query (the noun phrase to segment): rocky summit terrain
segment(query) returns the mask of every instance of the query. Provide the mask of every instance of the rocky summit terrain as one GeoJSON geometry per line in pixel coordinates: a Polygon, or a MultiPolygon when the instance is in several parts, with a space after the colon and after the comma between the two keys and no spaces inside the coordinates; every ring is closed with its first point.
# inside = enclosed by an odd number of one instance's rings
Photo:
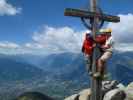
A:
{"type": "MultiPolygon", "coordinates": [[[[26,92],[33,91],[34,91],[45,94],[53,98],[55,98],[55,100],[62,100],[67,97],[73,94],[77,94],[82,90],[87,88],[90,86],[89,77],[85,67],[85,64],[84,59],[82,54],[77,54],[68,52],[66,53],[57,54],[45,55],[6,55],[0,54],[0,100],[11,100],[17,97],[26,92]]],[[[131,52],[126,52],[124,53],[117,53],[113,55],[113,56],[108,63],[108,71],[110,74],[110,79],[118,81],[126,86],[133,81],[133,53],[131,52]]]]}
{"type": "MultiPolygon", "coordinates": [[[[122,85],[124,84],[118,83],[117,85],[116,81],[104,81],[102,85],[103,99],[104,100],[133,100],[133,82],[132,82],[127,86],[122,85]]],[[[65,100],[89,100],[89,98],[91,95],[91,90],[89,89],[85,89],[76,94],[74,94],[64,99],[65,100]]]]}

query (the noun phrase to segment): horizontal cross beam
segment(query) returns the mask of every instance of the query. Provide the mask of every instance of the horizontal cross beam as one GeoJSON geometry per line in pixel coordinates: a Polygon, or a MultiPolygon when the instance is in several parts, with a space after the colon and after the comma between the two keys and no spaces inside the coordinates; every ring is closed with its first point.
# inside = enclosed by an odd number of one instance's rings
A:
{"type": "Polygon", "coordinates": [[[86,18],[87,19],[94,18],[94,16],[98,17],[101,21],[102,20],[109,22],[117,22],[115,23],[120,22],[120,17],[110,15],[98,13],[86,11],[77,9],[66,8],[64,14],[66,16],[80,17],[86,18]]]}

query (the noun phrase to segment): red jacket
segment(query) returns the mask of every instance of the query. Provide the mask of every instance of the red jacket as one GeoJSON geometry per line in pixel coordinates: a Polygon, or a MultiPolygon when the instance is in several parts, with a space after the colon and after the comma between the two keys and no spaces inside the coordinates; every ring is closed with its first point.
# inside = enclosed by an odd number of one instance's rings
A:
{"type": "Polygon", "coordinates": [[[107,35],[105,34],[100,34],[96,36],[96,43],[100,43],[98,44],[103,45],[106,43],[107,35]]]}
{"type": "Polygon", "coordinates": [[[93,40],[92,36],[89,35],[91,34],[86,34],[85,39],[83,43],[82,50],[82,52],[86,54],[91,55],[93,51],[93,40]]]}
{"type": "MultiPolygon", "coordinates": [[[[86,34],[85,39],[83,43],[82,50],[82,52],[88,55],[91,55],[93,51],[93,42],[94,44],[93,38],[90,34],[86,34]]],[[[107,35],[105,34],[100,34],[96,36],[96,38],[95,42],[100,44],[101,46],[105,44],[106,43],[107,35]]]]}

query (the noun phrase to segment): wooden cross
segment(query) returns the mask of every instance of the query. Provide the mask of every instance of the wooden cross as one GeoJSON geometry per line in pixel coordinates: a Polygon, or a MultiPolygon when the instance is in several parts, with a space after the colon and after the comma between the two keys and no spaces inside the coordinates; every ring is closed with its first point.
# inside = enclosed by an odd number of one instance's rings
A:
{"type": "MultiPolygon", "coordinates": [[[[114,23],[120,22],[120,17],[110,15],[101,13],[98,12],[97,7],[97,0],[90,0],[90,11],[86,11],[78,9],[76,9],[66,8],[65,11],[64,15],[67,16],[79,17],[80,18],[88,19],[92,20],[92,23],[90,23],[92,28],[91,30],[93,35],[93,36],[94,41],[96,37],[96,33],[99,31],[98,26],[99,21],[104,20],[102,21],[112,22],[116,22],[114,23]]],[[[97,78],[95,80],[92,76],[91,81],[91,92],[92,90],[91,98],[88,100],[102,100],[101,94],[102,80],[97,78]]],[[[93,54],[92,71],[94,73],[96,73],[97,69],[96,64],[96,60],[98,56],[98,48],[97,45],[94,49],[93,54]]]]}
{"type": "Polygon", "coordinates": [[[94,16],[100,18],[98,19],[106,21],[111,22],[120,22],[120,18],[116,16],[109,15],[105,14],[101,14],[96,12],[86,11],[78,9],[76,9],[66,8],[65,11],[65,16],[69,16],[78,17],[82,17],[88,19],[94,18],[94,16]]]}

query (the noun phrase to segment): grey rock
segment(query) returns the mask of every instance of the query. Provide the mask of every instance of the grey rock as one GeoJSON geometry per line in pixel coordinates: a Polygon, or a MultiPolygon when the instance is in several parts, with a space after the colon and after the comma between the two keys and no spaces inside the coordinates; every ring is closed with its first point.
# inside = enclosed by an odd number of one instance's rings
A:
{"type": "Polygon", "coordinates": [[[111,81],[103,81],[102,84],[102,89],[103,95],[107,92],[113,89],[117,88],[117,86],[119,83],[115,80],[111,81]]]}
{"type": "MultiPolygon", "coordinates": [[[[133,82],[131,83],[126,87],[122,84],[117,82],[118,81],[103,81],[102,84],[103,100],[133,100],[133,82]]],[[[89,98],[91,94],[91,90],[89,89],[85,89],[83,90],[79,93],[71,96],[65,99],[66,100],[89,100],[89,98]]]]}
{"type": "Polygon", "coordinates": [[[121,90],[125,91],[126,87],[122,84],[121,83],[116,86],[116,87],[120,89],[121,90]]]}
{"type": "Polygon", "coordinates": [[[89,89],[85,89],[80,92],[81,93],[75,94],[73,95],[64,99],[65,100],[89,100],[89,98],[91,94],[91,90],[89,89]]]}
{"type": "Polygon", "coordinates": [[[125,100],[126,96],[125,92],[119,89],[114,89],[108,92],[104,95],[103,100],[125,100]]]}
{"type": "Polygon", "coordinates": [[[64,99],[65,100],[78,100],[79,96],[78,94],[75,94],[71,96],[64,99]]]}
{"type": "Polygon", "coordinates": [[[89,98],[91,94],[91,90],[89,89],[85,89],[79,93],[80,97],[79,95],[79,100],[89,100],[89,98]]]}
{"type": "Polygon", "coordinates": [[[127,96],[126,100],[133,100],[133,82],[131,83],[127,86],[127,87],[125,91],[127,96]]]}

